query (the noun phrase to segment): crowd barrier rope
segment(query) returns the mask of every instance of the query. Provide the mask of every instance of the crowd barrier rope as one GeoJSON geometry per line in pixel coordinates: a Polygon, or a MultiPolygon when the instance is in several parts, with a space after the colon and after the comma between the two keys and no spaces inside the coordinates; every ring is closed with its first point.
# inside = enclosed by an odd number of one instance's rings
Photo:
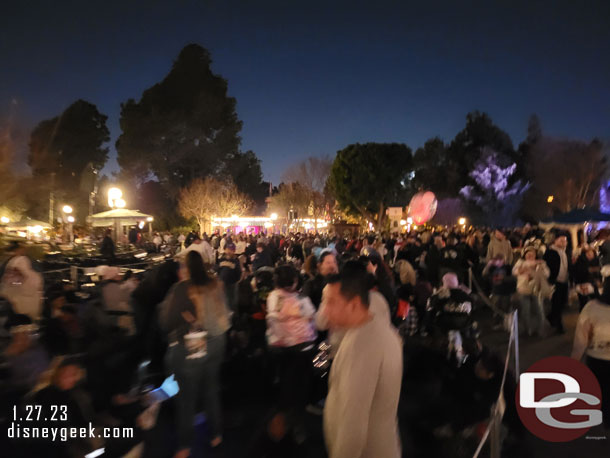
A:
{"type": "Polygon", "coordinates": [[[485,444],[489,441],[491,458],[501,458],[501,431],[502,421],[506,407],[506,401],[504,398],[504,388],[511,356],[511,350],[514,350],[515,372],[515,376],[518,381],[520,371],[519,366],[519,343],[518,312],[516,309],[511,315],[511,326],[509,339],[507,348],[501,385],[498,396],[491,409],[488,425],[472,458],[478,458],[485,444]]]}

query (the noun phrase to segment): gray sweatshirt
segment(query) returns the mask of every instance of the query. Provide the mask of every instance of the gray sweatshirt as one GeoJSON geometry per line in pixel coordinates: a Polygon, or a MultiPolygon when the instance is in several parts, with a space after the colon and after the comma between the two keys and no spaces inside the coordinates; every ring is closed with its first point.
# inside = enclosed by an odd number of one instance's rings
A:
{"type": "Polygon", "coordinates": [[[324,410],[324,427],[325,439],[330,458],[400,458],[400,444],[397,426],[397,410],[403,371],[402,350],[402,342],[397,332],[387,321],[377,316],[364,325],[347,331],[343,339],[331,369],[329,383],[329,391],[324,410]]]}

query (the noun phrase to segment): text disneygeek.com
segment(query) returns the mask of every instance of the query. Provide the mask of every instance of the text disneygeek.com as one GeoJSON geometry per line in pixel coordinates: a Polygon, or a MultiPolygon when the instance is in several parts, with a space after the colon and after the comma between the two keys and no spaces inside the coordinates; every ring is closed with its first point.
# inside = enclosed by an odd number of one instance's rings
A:
{"type": "Polygon", "coordinates": [[[87,427],[43,427],[23,426],[18,423],[12,423],[8,430],[8,438],[15,439],[48,439],[52,441],[60,441],[65,442],[71,439],[102,438],[106,439],[115,438],[133,438],[133,428],[123,427],[116,427],[94,428],[91,422],[87,427]]]}

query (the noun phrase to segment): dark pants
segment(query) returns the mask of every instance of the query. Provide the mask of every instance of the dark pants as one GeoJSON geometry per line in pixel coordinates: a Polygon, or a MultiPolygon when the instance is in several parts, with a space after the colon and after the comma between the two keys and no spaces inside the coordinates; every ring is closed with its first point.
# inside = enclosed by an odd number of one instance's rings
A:
{"type": "Polygon", "coordinates": [[[555,282],[555,290],[551,299],[551,311],[548,317],[550,324],[558,330],[563,332],[562,314],[568,300],[568,283],[555,282]]]}
{"type": "Polygon", "coordinates": [[[310,345],[299,345],[291,347],[271,347],[271,353],[275,362],[276,367],[279,378],[279,387],[278,406],[279,410],[289,415],[292,421],[299,422],[304,411],[306,405],[310,398],[310,393],[313,374],[312,373],[312,363],[314,348],[313,342],[310,349],[304,350],[310,345]]]}
{"type": "Polygon", "coordinates": [[[605,428],[610,428],[610,360],[603,360],[587,356],[586,360],[586,364],[596,377],[601,388],[602,406],[602,414],[605,428]]]}
{"type": "Polygon", "coordinates": [[[176,399],[177,405],[176,413],[179,449],[192,448],[194,430],[193,423],[195,415],[198,411],[198,406],[203,401],[208,426],[212,438],[221,435],[220,371],[225,351],[225,335],[208,338],[207,345],[207,354],[204,358],[186,359],[186,351],[183,344],[177,344],[168,348],[168,365],[174,373],[179,387],[179,392],[176,399]]]}
{"type": "Polygon", "coordinates": [[[588,302],[598,297],[599,295],[597,288],[595,288],[593,294],[587,295],[578,294],[579,304],[579,312],[581,311],[588,302]]]}
{"type": "Polygon", "coordinates": [[[225,284],[225,290],[227,301],[228,306],[231,311],[236,312],[237,310],[237,304],[238,294],[237,283],[233,283],[231,284],[225,284]]]}

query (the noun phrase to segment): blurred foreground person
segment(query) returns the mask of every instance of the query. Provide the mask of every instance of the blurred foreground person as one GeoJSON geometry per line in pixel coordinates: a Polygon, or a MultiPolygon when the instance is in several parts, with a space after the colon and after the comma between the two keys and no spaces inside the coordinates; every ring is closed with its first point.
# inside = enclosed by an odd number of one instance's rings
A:
{"type": "Polygon", "coordinates": [[[610,266],[606,265],[602,270],[602,274],[605,278],[603,286],[603,292],[600,298],[592,300],[585,306],[579,316],[575,333],[572,356],[579,361],[586,354],[586,363],[598,380],[602,391],[602,412],[605,429],[610,429],[610,266]]]}
{"type": "Polygon", "coordinates": [[[289,421],[301,427],[303,413],[309,396],[311,377],[311,364],[316,336],[314,321],[315,309],[308,297],[300,296],[296,291],[299,278],[298,271],[291,265],[281,265],[275,269],[275,288],[269,295],[267,299],[267,342],[276,362],[279,378],[279,411],[286,414],[289,421]]]}
{"type": "Polygon", "coordinates": [[[555,289],[551,298],[551,311],[547,318],[552,326],[561,334],[565,333],[562,317],[563,312],[568,302],[569,285],[572,267],[570,257],[566,252],[567,244],[567,236],[563,234],[559,234],[554,241],[552,246],[545,251],[544,258],[550,271],[549,282],[554,285],[555,289]]]}
{"type": "Polygon", "coordinates": [[[13,242],[9,249],[10,258],[2,267],[2,272],[0,280],[0,296],[4,297],[12,304],[13,312],[27,315],[33,320],[39,319],[41,313],[42,305],[43,278],[41,274],[37,272],[32,268],[32,264],[25,252],[25,247],[17,242],[13,242]]]}
{"type": "Polygon", "coordinates": [[[326,443],[330,458],[398,458],[400,454],[400,445],[397,426],[397,410],[402,377],[402,347],[400,337],[387,321],[369,313],[369,294],[366,267],[360,263],[349,261],[344,267],[340,275],[329,280],[325,294],[325,313],[332,328],[344,328],[346,332],[330,372],[329,391],[324,410],[324,430],[326,443]]]}
{"type": "Polygon", "coordinates": [[[174,457],[188,457],[193,443],[193,423],[199,399],[203,399],[211,436],[210,445],[216,448],[221,442],[220,367],[224,356],[226,339],[225,334],[229,327],[229,320],[223,283],[208,274],[201,256],[197,251],[191,251],[186,255],[187,279],[176,284],[170,291],[160,314],[160,323],[168,333],[169,348],[168,355],[169,367],[173,370],[180,390],[177,396],[177,422],[179,449],[174,457]]]}
{"type": "Polygon", "coordinates": [[[537,251],[534,246],[528,246],[524,250],[522,259],[519,259],[513,268],[513,275],[517,277],[517,291],[520,305],[519,312],[519,318],[522,318],[526,332],[530,336],[537,334],[543,337],[545,321],[543,306],[540,300],[540,291],[548,288],[547,278],[549,277],[550,272],[545,262],[540,259],[536,259],[537,251]]]}

